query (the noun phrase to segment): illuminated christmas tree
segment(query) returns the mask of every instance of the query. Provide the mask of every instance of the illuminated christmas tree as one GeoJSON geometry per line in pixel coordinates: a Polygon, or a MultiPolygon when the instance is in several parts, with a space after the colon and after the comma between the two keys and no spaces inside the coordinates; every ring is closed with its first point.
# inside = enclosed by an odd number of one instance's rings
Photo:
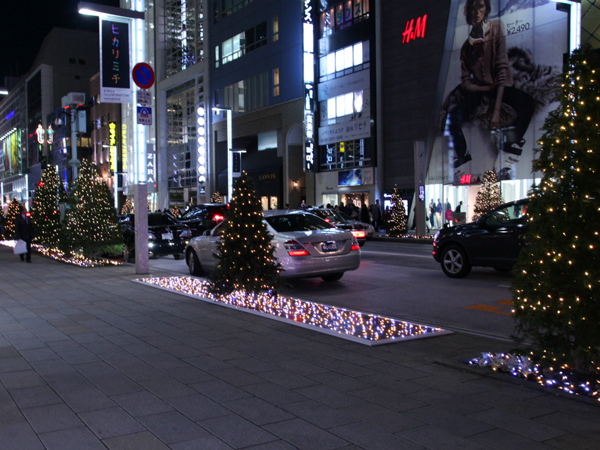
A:
{"type": "Polygon", "coordinates": [[[61,231],[60,214],[60,203],[66,201],[66,195],[56,168],[52,166],[45,169],[39,182],[33,198],[31,211],[33,223],[35,224],[35,233],[34,242],[50,248],[56,248],[59,244],[61,231]]]}
{"type": "Polygon", "coordinates": [[[245,171],[234,182],[232,199],[227,221],[222,228],[220,241],[217,254],[218,262],[216,269],[211,273],[210,278],[213,284],[212,291],[221,295],[230,293],[237,290],[245,290],[249,293],[267,292],[272,290],[278,286],[281,267],[274,257],[274,250],[271,244],[272,237],[263,222],[263,215],[261,204],[256,195],[252,180],[245,171]]]}
{"type": "Polygon", "coordinates": [[[600,95],[600,55],[587,48],[572,53],[563,80],[563,89],[559,108],[549,115],[544,125],[545,134],[540,141],[539,158],[534,162],[533,169],[543,173],[541,181],[533,190],[528,208],[528,229],[523,240],[526,244],[521,252],[513,285],[515,313],[518,338],[533,345],[533,355],[543,361],[563,363],[580,372],[599,372],[600,358],[600,246],[600,210],[597,205],[600,191],[600,95]]]}
{"type": "Polygon", "coordinates": [[[491,170],[487,170],[484,175],[481,187],[476,197],[476,201],[474,207],[474,213],[472,217],[472,221],[476,221],[478,218],[492,210],[504,202],[500,190],[500,186],[498,178],[495,172],[491,170]]]}
{"type": "Polygon", "coordinates": [[[121,214],[129,214],[134,212],[134,206],[131,200],[127,198],[121,210],[121,214]]]}
{"type": "Polygon", "coordinates": [[[213,193],[210,200],[211,203],[223,203],[223,199],[219,192],[217,191],[213,193]]]}
{"type": "Polygon", "coordinates": [[[16,218],[20,213],[20,205],[17,199],[14,197],[9,206],[6,217],[5,224],[5,232],[4,230],[5,239],[14,239],[16,231],[16,218]]]}
{"type": "Polygon", "coordinates": [[[73,191],[69,199],[69,210],[66,216],[65,229],[70,239],[70,249],[80,252],[87,257],[103,253],[120,254],[124,243],[112,196],[108,187],[99,175],[96,166],[84,158],[81,163],[73,191]]]}
{"type": "Polygon", "coordinates": [[[398,237],[407,233],[407,220],[406,213],[402,199],[396,185],[392,194],[390,210],[388,214],[388,234],[398,237]]]}

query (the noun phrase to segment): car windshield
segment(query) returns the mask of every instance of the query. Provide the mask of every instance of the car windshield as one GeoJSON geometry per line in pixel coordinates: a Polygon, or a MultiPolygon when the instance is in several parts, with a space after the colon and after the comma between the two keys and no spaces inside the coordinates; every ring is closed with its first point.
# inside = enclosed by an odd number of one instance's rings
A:
{"type": "Polygon", "coordinates": [[[179,223],[169,216],[164,214],[148,214],[148,226],[169,226],[176,225],[179,223]]]}
{"type": "Polygon", "coordinates": [[[197,209],[186,212],[182,217],[183,221],[184,220],[196,218],[207,214],[207,210],[205,209],[197,209]]]}
{"type": "Polygon", "coordinates": [[[278,232],[311,231],[325,229],[335,228],[334,226],[326,222],[322,219],[312,214],[289,214],[287,215],[283,215],[266,217],[265,219],[274,230],[278,232]]]}

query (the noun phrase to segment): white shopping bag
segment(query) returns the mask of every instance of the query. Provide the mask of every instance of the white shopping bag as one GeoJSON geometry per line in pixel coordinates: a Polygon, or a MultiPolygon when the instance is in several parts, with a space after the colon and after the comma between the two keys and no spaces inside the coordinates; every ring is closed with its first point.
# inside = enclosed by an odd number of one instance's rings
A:
{"type": "Polygon", "coordinates": [[[19,240],[16,241],[16,244],[14,248],[14,254],[18,255],[27,253],[27,246],[25,241],[19,239],[19,240]]]}

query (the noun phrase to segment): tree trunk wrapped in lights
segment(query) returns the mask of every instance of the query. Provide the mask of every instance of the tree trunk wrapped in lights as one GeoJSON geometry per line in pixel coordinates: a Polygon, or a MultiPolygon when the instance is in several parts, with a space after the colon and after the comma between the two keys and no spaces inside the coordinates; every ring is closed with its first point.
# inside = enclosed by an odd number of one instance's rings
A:
{"type": "Polygon", "coordinates": [[[528,208],[528,228],[516,270],[516,277],[513,284],[516,327],[519,339],[533,344],[533,355],[542,361],[564,364],[581,372],[600,372],[600,255],[600,210],[598,203],[600,182],[600,55],[587,48],[575,52],[571,55],[566,72],[563,76],[563,89],[559,108],[549,115],[544,125],[545,134],[540,142],[539,157],[534,163],[534,170],[542,172],[543,176],[539,184],[533,190],[528,208]]]}
{"type": "Polygon", "coordinates": [[[495,172],[491,170],[485,172],[481,187],[476,197],[476,201],[474,207],[474,213],[472,217],[472,221],[476,221],[481,216],[489,212],[504,202],[500,190],[500,186],[498,178],[495,172]]]}
{"type": "Polygon", "coordinates": [[[124,242],[115,210],[113,198],[108,187],[99,175],[96,166],[86,159],[82,159],[74,189],[69,199],[69,209],[65,218],[65,232],[69,239],[69,249],[77,251],[81,251],[85,257],[90,257],[103,253],[121,254],[124,242]]]}
{"type": "Polygon", "coordinates": [[[54,248],[58,247],[61,234],[60,211],[60,203],[66,201],[66,195],[56,168],[52,166],[45,169],[39,182],[33,198],[31,211],[33,223],[35,224],[35,233],[34,242],[49,248],[54,248]]]}
{"type": "Polygon", "coordinates": [[[233,192],[226,223],[221,227],[221,238],[216,256],[218,260],[217,266],[210,276],[210,280],[213,284],[212,291],[220,295],[226,295],[238,290],[244,290],[248,293],[272,292],[279,284],[281,267],[274,257],[274,249],[271,244],[272,237],[263,221],[263,215],[261,204],[256,195],[252,179],[243,171],[241,176],[234,181],[233,192]]]}
{"type": "Polygon", "coordinates": [[[402,199],[396,185],[392,193],[391,206],[388,216],[388,233],[392,236],[398,237],[407,233],[407,220],[406,213],[402,199]]]}

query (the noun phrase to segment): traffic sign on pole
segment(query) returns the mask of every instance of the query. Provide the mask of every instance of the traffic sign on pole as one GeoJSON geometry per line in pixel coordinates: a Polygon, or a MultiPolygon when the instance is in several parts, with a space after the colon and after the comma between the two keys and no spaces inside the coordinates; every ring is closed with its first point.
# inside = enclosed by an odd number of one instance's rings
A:
{"type": "Polygon", "coordinates": [[[155,79],[155,75],[153,70],[151,66],[146,63],[142,62],[135,65],[132,71],[132,77],[135,84],[139,87],[143,89],[148,89],[153,86],[155,79]]]}
{"type": "Polygon", "coordinates": [[[137,123],[141,125],[152,125],[152,108],[148,107],[138,106],[137,109],[137,123]]]}

